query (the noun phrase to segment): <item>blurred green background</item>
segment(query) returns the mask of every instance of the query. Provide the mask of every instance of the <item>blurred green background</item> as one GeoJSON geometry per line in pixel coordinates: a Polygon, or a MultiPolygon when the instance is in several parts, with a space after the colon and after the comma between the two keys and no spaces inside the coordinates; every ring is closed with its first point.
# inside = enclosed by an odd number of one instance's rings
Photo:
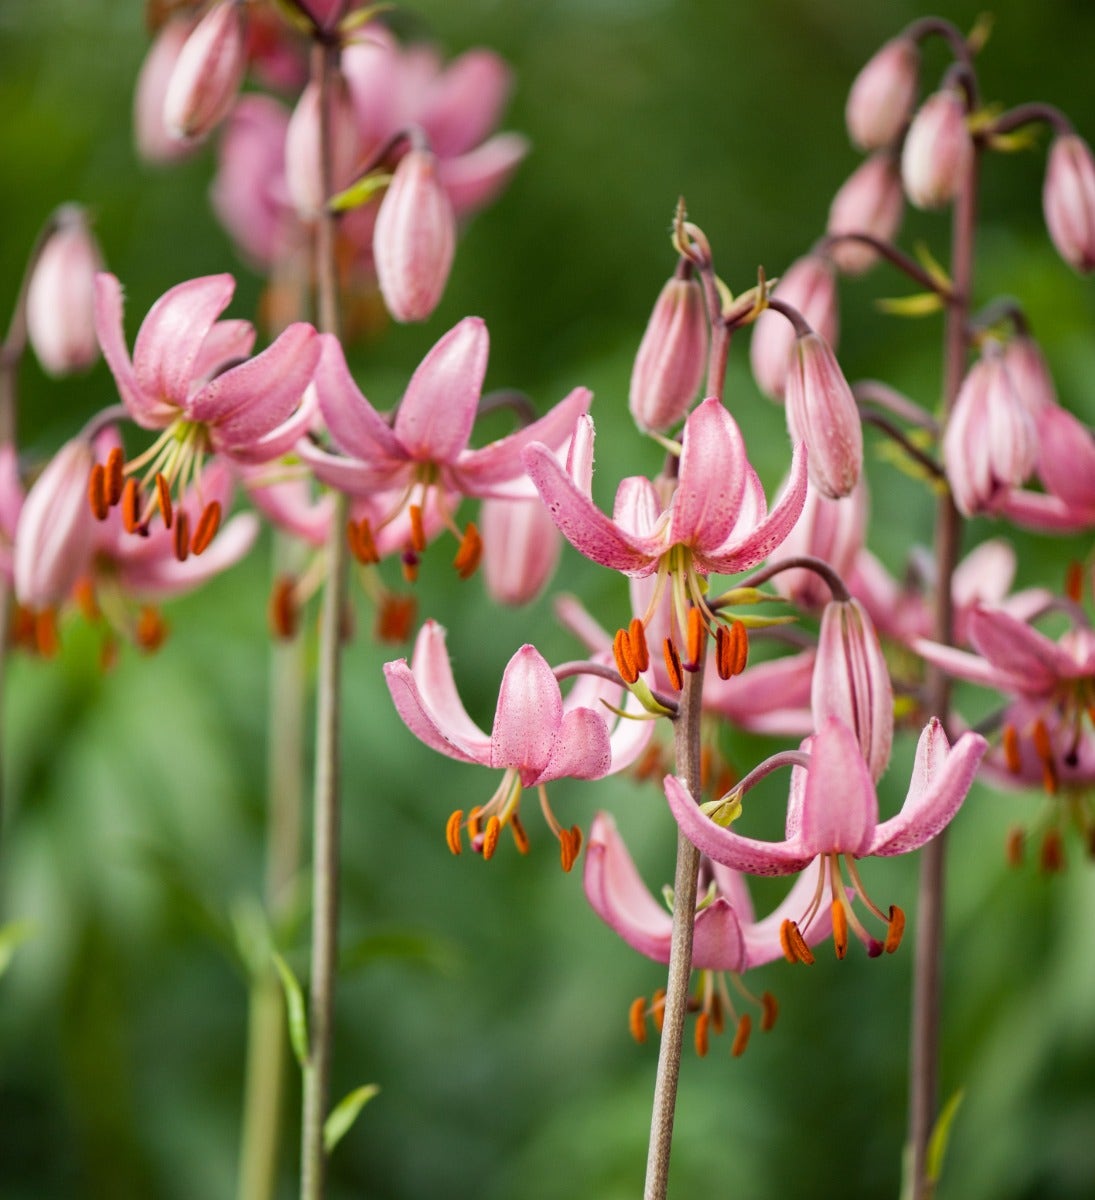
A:
{"type": "MultiPolygon", "coordinates": [[[[247,1002],[245,981],[222,944],[231,915],[261,895],[269,559],[264,542],[238,570],[169,610],[173,637],[153,659],[127,651],[111,674],[99,672],[97,635],[73,620],[57,661],[14,661],[7,682],[0,921],[29,918],[36,929],[0,982],[0,1198],[221,1198],[234,1194],[247,1002]]],[[[658,453],[634,434],[625,410],[629,367],[656,292],[674,265],[666,232],[679,194],[711,239],[720,272],[735,292],[786,267],[822,230],[830,196],[858,161],[842,128],[849,81],[878,45],[914,17],[936,11],[969,28],[981,4],[615,0],[438,0],[413,6],[402,24],[453,53],[487,44],[511,62],[518,82],[505,126],[528,134],[534,150],[501,200],[466,230],[443,306],[425,326],[399,330],[355,356],[359,382],[378,405],[394,400],[425,349],[466,312],[483,315],[493,336],[488,385],[526,389],[543,409],[580,383],[596,390],[599,500],[608,503],[620,475],[656,468],[658,453]]],[[[359,635],[346,655],[343,941],[355,966],[340,980],[334,1096],[372,1080],[384,1089],[334,1155],[330,1195],[378,1200],[626,1199],[640,1194],[657,1046],[636,1047],[627,1035],[627,1004],[663,979],[597,922],[534,812],[527,813],[534,853],[520,860],[507,844],[490,865],[445,850],[444,818],[490,795],[490,773],[442,760],[416,743],[391,710],[378,665],[393,652],[369,643],[370,612],[359,594],[359,635]]],[[[1095,874],[1074,840],[1063,876],[1004,868],[1006,829],[1039,819],[1039,799],[978,791],[958,817],[951,842],[943,1093],[965,1088],[940,1197],[1088,1198],[1095,1190],[1095,958],[1090,933],[1095,874]]],[[[898,1193],[912,940],[894,958],[768,967],[749,982],[779,996],[781,1022],[734,1062],[723,1039],[704,1062],[685,1052],[673,1168],[673,1195],[881,1197],[898,1193]]],[[[241,281],[231,315],[252,316],[260,291],[207,210],[212,151],[171,169],[136,162],[129,119],[133,80],[147,45],[140,4],[115,0],[5,0],[0,9],[0,312],[10,311],[27,252],[48,211],[66,199],[90,205],[107,262],[127,287],[130,333],[155,297],[183,278],[231,269],[241,281]]],[[[978,293],[1020,296],[1071,408],[1095,417],[1093,288],[1058,262],[1042,228],[1042,149],[987,166],[978,293]]],[[[1085,135],[1095,138],[1095,8],[1085,0],[1014,0],[994,6],[995,26],[980,66],[985,96],[1009,104],[1037,98],[1062,105],[1085,135]]],[[[419,610],[447,625],[458,681],[474,716],[489,723],[500,671],[519,643],[533,638],[556,661],[575,652],[544,599],[521,613],[486,609],[480,581],[454,585],[444,554],[425,560],[419,610]]],[[[880,376],[931,402],[937,389],[938,320],[900,324],[877,315],[872,299],[906,289],[883,270],[843,290],[841,358],[849,377],[880,376]]],[[[587,827],[596,806],[615,811],[652,886],[671,878],[674,831],[657,788],[625,780],[551,788],[558,815],[587,827]]],[[[21,373],[21,447],[45,456],[114,394],[107,370],[55,384],[29,360],[21,373]]],[[[771,487],[788,460],[782,415],[751,384],[743,339],[733,350],[727,398],[771,487]]],[[[872,548],[897,568],[911,539],[930,536],[930,505],[872,461],[872,548]]],[[[625,586],[566,553],[556,584],[581,594],[606,625],[622,620],[625,586]]],[[[1021,539],[1021,578],[1055,584],[1086,543],[1021,539]]],[[[915,861],[868,863],[867,883],[881,900],[913,909],[915,861]]],[[[904,235],[945,253],[945,219],[911,215],[904,235]]],[[[289,1111],[281,1151],[284,1197],[295,1194],[296,1115],[289,1111]]],[[[889,803],[902,797],[912,748],[903,744],[889,773],[889,803]]],[[[730,745],[741,763],[767,747],[739,738],[730,745]]],[[[307,951],[300,931],[286,951],[303,974],[307,951]]],[[[929,81],[946,61],[934,42],[926,56],[929,81]]]]}

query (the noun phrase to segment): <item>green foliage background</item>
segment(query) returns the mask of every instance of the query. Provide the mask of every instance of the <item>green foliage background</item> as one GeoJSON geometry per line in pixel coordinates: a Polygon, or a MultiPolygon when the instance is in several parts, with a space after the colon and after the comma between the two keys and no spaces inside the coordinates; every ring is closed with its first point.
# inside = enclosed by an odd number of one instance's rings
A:
{"type": "MultiPolygon", "coordinates": [[[[229,946],[231,914],[261,893],[269,555],[265,542],[236,572],[170,609],[173,637],[151,660],[127,651],[111,674],[99,673],[97,634],[72,621],[55,662],[15,661],[7,678],[0,920],[30,919],[35,931],[0,982],[0,1198],[13,1200],[228,1197],[234,1191],[247,993],[229,946]]],[[[711,239],[721,273],[736,291],[784,268],[822,229],[830,196],[858,161],[842,129],[843,96],[854,73],[884,39],[930,10],[970,27],[980,5],[778,0],[766,4],[659,0],[423,0],[400,21],[453,53],[484,43],[507,57],[518,79],[506,126],[528,133],[535,149],[500,202],[467,229],[445,301],[432,319],[356,352],[357,378],[378,405],[394,400],[424,350],[466,312],[484,316],[493,336],[488,386],[519,386],[544,408],[579,383],[596,390],[599,499],[608,503],[619,476],[656,466],[625,413],[629,366],[655,294],[673,265],[666,231],[678,194],[711,239]]],[[[379,1200],[627,1198],[640,1193],[656,1048],[629,1041],[626,1005],[661,979],[598,923],[531,812],[532,856],[450,857],[441,834],[446,814],[489,795],[490,774],[433,757],[405,731],[388,702],[361,597],[358,637],[347,652],[343,924],[348,969],[340,983],[334,1095],[371,1080],[383,1087],[334,1156],[331,1196],[379,1200]]],[[[1075,841],[1062,877],[1004,869],[1004,831],[1039,819],[1039,799],[977,791],[956,822],[951,843],[943,1091],[965,1088],[940,1197],[1077,1200],[1095,1191],[1095,955],[1090,934],[1095,875],[1075,841]]],[[[212,152],[165,171],[138,164],[131,147],[129,98],[146,43],[140,5],[119,0],[5,0],[0,10],[0,312],[10,310],[28,249],[47,212],[66,199],[89,204],[108,263],[126,285],[131,332],[154,298],[179,280],[228,268],[241,279],[232,315],[252,315],[260,291],[207,211],[212,152]]],[[[779,995],[781,1022],[736,1062],[718,1042],[707,1062],[685,1055],[672,1194],[744,1197],[897,1195],[902,1141],[911,942],[893,959],[766,968],[753,983],[779,995]]],[[[1041,149],[988,165],[978,272],[980,297],[1019,295],[1057,373],[1063,402],[1095,416],[1095,293],[1057,260],[1042,229],[1041,149]]],[[[1003,1],[981,66],[985,96],[1010,104],[1037,97],[1060,105],[1095,138],[1094,9],[1085,0],[1003,1]]],[[[550,657],[574,653],[543,600],[522,613],[488,609],[479,581],[457,586],[442,554],[426,557],[419,609],[447,625],[458,679],[475,716],[489,722],[500,670],[519,643],[533,638],[550,657]]],[[[881,375],[929,401],[937,389],[938,322],[895,323],[874,313],[871,301],[904,285],[879,271],[845,291],[841,356],[849,376],[881,375]]],[[[596,806],[616,812],[652,885],[671,877],[673,828],[657,789],[626,780],[551,789],[560,816],[587,826],[596,806]]],[[[29,361],[21,374],[20,441],[30,457],[50,452],[113,393],[107,370],[53,384],[29,361]]],[[[759,396],[748,376],[744,339],[733,349],[728,397],[770,487],[788,461],[782,414],[759,396]]],[[[872,547],[895,568],[911,539],[930,536],[929,505],[874,461],[872,547]]],[[[607,625],[620,621],[626,588],[567,554],[557,584],[580,593],[607,625]]],[[[1055,583],[1087,543],[1021,539],[1022,580],[1055,583]]],[[[915,862],[875,862],[866,869],[875,894],[913,910],[915,862]]],[[[945,219],[912,214],[905,232],[945,253],[945,219]]],[[[290,1113],[283,1145],[283,1197],[295,1194],[296,1118],[290,1113]]],[[[902,797],[911,748],[903,744],[891,769],[889,804],[902,797]]],[[[307,966],[303,924],[284,948],[299,973],[307,966]]],[[[746,762],[758,744],[737,738],[731,750],[746,762]]],[[[926,78],[945,65],[933,45],[926,78]]]]}

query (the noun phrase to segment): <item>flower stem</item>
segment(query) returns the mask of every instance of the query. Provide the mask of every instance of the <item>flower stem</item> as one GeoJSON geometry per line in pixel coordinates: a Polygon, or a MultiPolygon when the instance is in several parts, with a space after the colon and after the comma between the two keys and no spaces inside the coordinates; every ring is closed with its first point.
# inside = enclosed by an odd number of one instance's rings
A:
{"type": "MultiPolygon", "coordinates": [[[[653,1105],[644,1200],[664,1200],[666,1195],[684,1025],[690,982],[699,852],[678,829],[671,944],[666,995],[653,1105]]],[[[674,722],[674,736],[677,773],[686,783],[693,797],[700,796],[700,726],[704,660],[701,654],[698,670],[686,673],[678,713],[674,722]]]]}
{"type": "MultiPolygon", "coordinates": [[[[309,1019],[310,1042],[308,1060],[304,1071],[301,1160],[301,1200],[322,1200],[325,1190],[324,1128],[330,1087],[339,899],[339,741],[342,620],[347,570],[347,552],[344,530],[347,508],[345,497],[335,494],[327,545],[327,575],[322,602],[317,690],[317,720],[313,824],[312,952],[309,1019]]],[[[340,326],[334,238],[334,215],[324,211],[316,230],[317,324],[321,331],[338,335],[340,326]]],[[[339,47],[318,42],[313,46],[312,69],[319,88],[320,144],[324,195],[331,196],[331,140],[329,96],[333,71],[338,67],[339,47]]]]}

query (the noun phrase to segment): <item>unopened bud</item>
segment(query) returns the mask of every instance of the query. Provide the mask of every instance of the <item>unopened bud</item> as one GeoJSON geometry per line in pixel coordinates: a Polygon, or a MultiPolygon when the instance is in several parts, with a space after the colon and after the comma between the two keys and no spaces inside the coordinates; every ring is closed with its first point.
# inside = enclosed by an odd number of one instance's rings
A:
{"type": "Polygon", "coordinates": [[[1095,270],[1095,164],[1089,144],[1076,134],[1063,134],[1056,138],[1049,153],[1043,191],[1043,208],[1050,237],[1062,258],[1080,273],[1095,270]]]}
{"type": "Polygon", "coordinates": [[[906,194],[912,203],[921,209],[935,209],[945,205],[954,199],[969,174],[974,154],[973,140],[967,122],[963,93],[954,89],[944,89],[930,96],[917,112],[907,133],[902,151],[901,172],[906,194]]]}
{"type": "Polygon", "coordinates": [[[847,128],[853,143],[863,150],[879,149],[895,142],[910,117],[917,93],[920,55],[916,43],[907,37],[897,37],[883,45],[860,71],[853,83],[846,105],[845,115],[847,128]]]}
{"type": "MultiPolygon", "coordinates": [[[[317,83],[312,82],[305,87],[294,110],[285,133],[285,177],[290,197],[299,215],[306,220],[314,219],[325,207],[330,197],[324,191],[320,128],[320,91],[317,83]]],[[[333,195],[349,186],[358,163],[360,141],[351,93],[344,76],[340,72],[333,75],[328,92],[330,149],[330,180],[333,195]]]]}
{"type": "MultiPolygon", "coordinates": [[[[857,233],[870,235],[882,241],[891,241],[899,229],[904,209],[904,198],[896,160],[889,152],[874,154],[858,167],[837,192],[830,207],[827,229],[829,235],[857,233]]],[[[848,275],[862,274],[877,261],[877,252],[867,244],[848,240],[830,246],[829,253],[839,270],[848,275]]]]}
{"type": "MultiPolygon", "coordinates": [[[[809,325],[832,346],[836,346],[839,330],[837,295],[833,266],[829,260],[816,255],[807,255],[793,263],[781,277],[772,295],[797,309],[809,325]]],[[[773,399],[783,398],[795,332],[791,324],[780,314],[768,311],[761,314],[755,324],[750,347],[751,366],[758,387],[773,399]]]]}
{"type": "Polygon", "coordinates": [[[426,149],[411,149],[400,162],[380,205],[373,240],[374,258],[379,286],[388,310],[398,322],[424,321],[434,310],[444,292],[455,251],[456,226],[453,208],[438,176],[436,157],[426,149]]]}
{"type": "Polygon", "coordinates": [[[482,564],[487,591],[499,603],[516,606],[528,603],[538,595],[552,575],[559,557],[561,537],[546,507],[540,499],[486,499],[479,510],[483,547],[482,564]]]}
{"type": "Polygon", "coordinates": [[[787,423],[792,440],[806,442],[809,480],[822,495],[835,499],[849,495],[859,479],[863,455],[862,429],[856,401],[828,343],[815,332],[796,337],[786,384],[787,423]]]}
{"type": "Polygon", "coordinates": [[[171,133],[182,139],[195,140],[205,137],[229,112],[238,94],[246,68],[245,38],[246,34],[243,7],[234,0],[223,0],[211,9],[194,28],[181,49],[167,85],[164,101],[164,123],[171,133]]]}
{"type": "Polygon", "coordinates": [[[1036,341],[1026,333],[1009,342],[1004,351],[1004,363],[1017,393],[1027,410],[1036,418],[1047,409],[1056,407],[1057,401],[1055,387],[1047,364],[1036,341]]]}
{"type": "Polygon", "coordinates": [[[28,338],[43,368],[56,376],[84,369],[96,360],[99,350],[94,324],[94,277],[102,268],[101,256],[82,209],[75,205],[66,205],[54,215],[55,228],[41,249],[29,283],[26,302],[26,318],[28,338]]]}
{"type": "Polygon", "coordinates": [[[673,277],[664,285],[656,302],[636,356],[630,383],[629,405],[632,416],[642,431],[662,432],[677,424],[687,413],[702,380],[708,352],[708,324],[702,288],[698,280],[673,277]]]}
{"type": "MultiPolygon", "coordinates": [[[[841,576],[849,575],[864,544],[867,510],[867,495],[865,483],[862,477],[849,496],[836,500],[824,496],[812,485],[808,486],[801,516],[770,561],[805,555],[816,557],[829,564],[841,576]]],[[[790,602],[806,609],[821,609],[831,598],[829,586],[815,571],[804,568],[783,570],[773,578],[772,583],[778,593],[790,602]]]]}
{"type": "Polygon", "coordinates": [[[147,162],[166,163],[185,157],[195,149],[196,143],[186,141],[174,135],[165,125],[164,104],[167,88],[179,56],[194,24],[188,17],[172,17],[160,28],[146,55],[139,72],[134,94],[133,113],[134,139],[138,154],[147,162]]]}

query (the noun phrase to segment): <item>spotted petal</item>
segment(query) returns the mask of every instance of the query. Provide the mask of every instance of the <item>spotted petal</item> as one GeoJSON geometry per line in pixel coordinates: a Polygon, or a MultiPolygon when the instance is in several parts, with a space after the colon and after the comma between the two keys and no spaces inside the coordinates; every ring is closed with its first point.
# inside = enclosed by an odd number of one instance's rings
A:
{"type": "Polygon", "coordinates": [[[491,739],[490,766],[504,768],[515,767],[520,769],[523,784],[528,785],[538,778],[548,765],[563,716],[563,706],[559,686],[549,665],[532,645],[526,643],[511,658],[503,675],[491,739]]]}
{"type": "Polygon", "coordinates": [[[746,480],[746,452],[736,421],[717,398],[711,397],[702,402],[689,416],[685,425],[677,486],[671,507],[667,541],[692,546],[701,551],[717,548],[726,541],[736,524],[746,480]]]}

